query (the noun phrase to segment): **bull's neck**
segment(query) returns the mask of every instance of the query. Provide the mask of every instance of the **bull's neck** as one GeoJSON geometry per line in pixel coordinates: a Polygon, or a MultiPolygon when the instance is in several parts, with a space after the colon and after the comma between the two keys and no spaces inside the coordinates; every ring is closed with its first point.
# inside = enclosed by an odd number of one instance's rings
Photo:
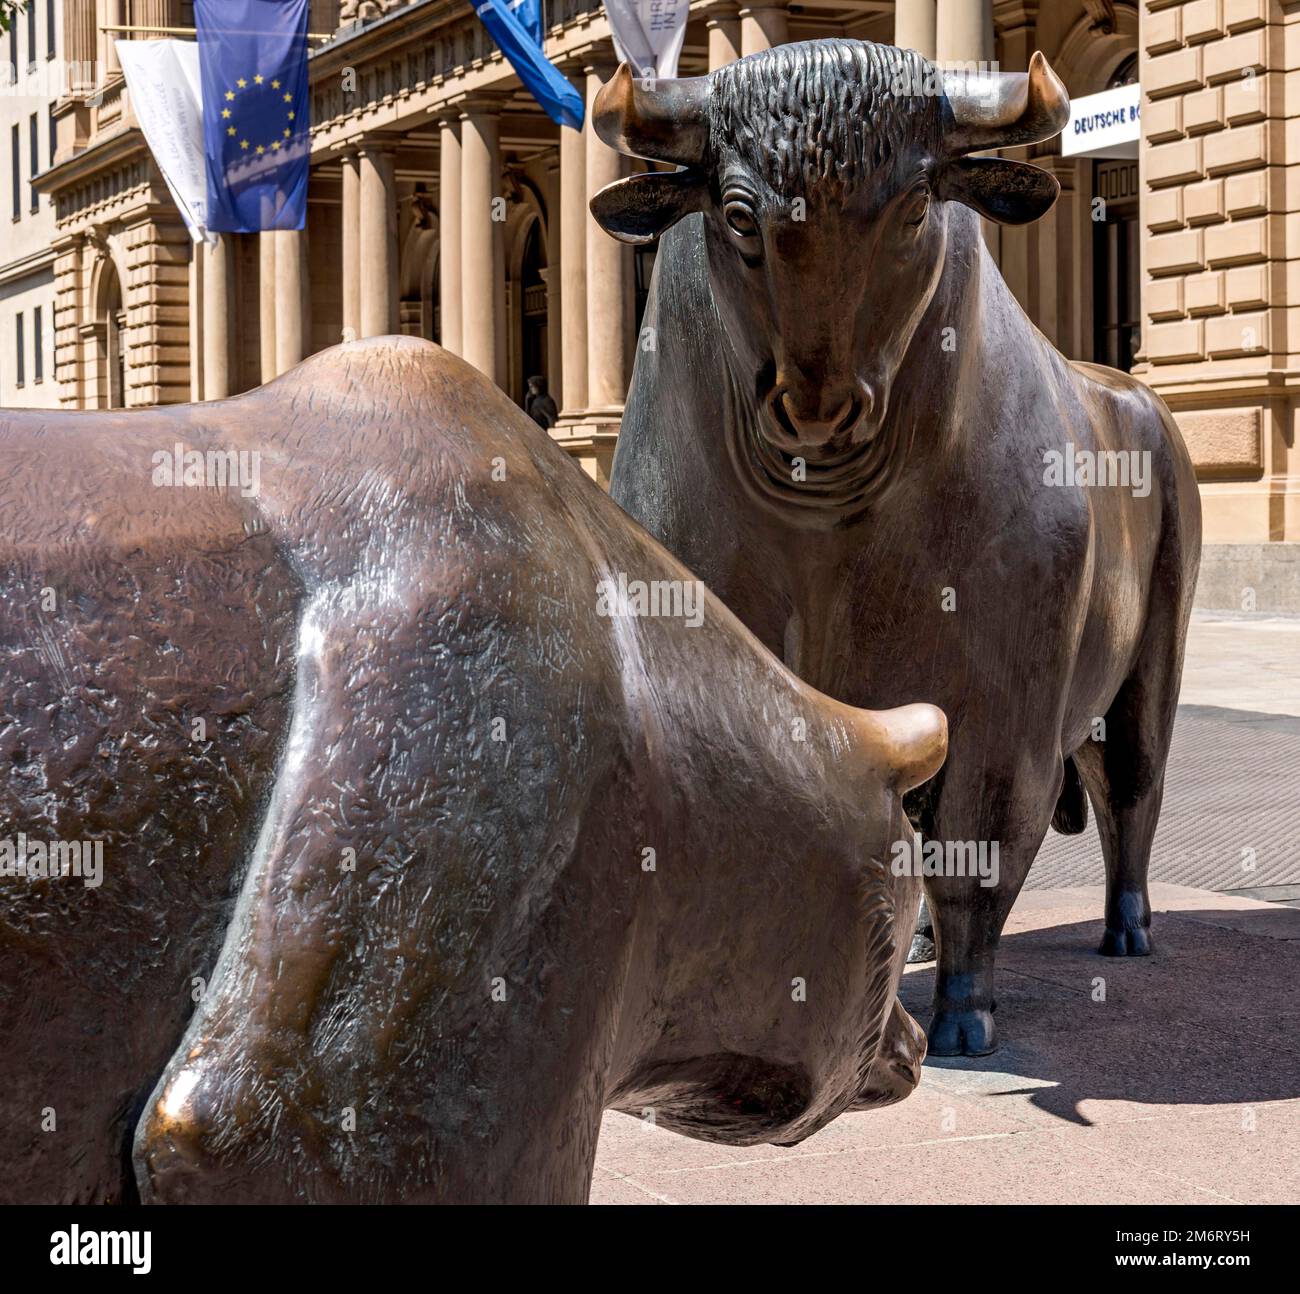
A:
{"type": "Polygon", "coordinates": [[[889,421],[897,420],[907,431],[912,447],[908,462],[916,464],[929,457],[949,459],[957,447],[954,442],[960,430],[960,409],[963,398],[973,389],[972,378],[986,364],[987,322],[991,294],[1002,286],[996,268],[986,248],[979,216],[967,207],[954,203],[948,208],[948,237],[943,270],[937,287],[892,382],[889,421]]]}

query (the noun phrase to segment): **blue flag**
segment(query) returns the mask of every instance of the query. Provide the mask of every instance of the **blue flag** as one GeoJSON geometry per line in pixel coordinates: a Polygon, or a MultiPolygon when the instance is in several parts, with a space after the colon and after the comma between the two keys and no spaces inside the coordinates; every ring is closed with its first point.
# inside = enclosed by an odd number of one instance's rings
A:
{"type": "Polygon", "coordinates": [[[540,7],[539,0],[471,0],[476,13],[527,89],[556,124],[581,130],[584,118],[584,103],[576,89],[549,61],[542,52],[540,7]]]}
{"type": "Polygon", "coordinates": [[[536,44],[540,50],[543,46],[541,0],[505,0],[505,7],[511,12],[525,32],[536,44]]]}
{"type": "Polygon", "coordinates": [[[202,88],[208,204],[207,227],[213,231],[238,232],[302,229],[305,222],[310,147],[307,42],[308,0],[196,0],[195,13],[202,88]]]}

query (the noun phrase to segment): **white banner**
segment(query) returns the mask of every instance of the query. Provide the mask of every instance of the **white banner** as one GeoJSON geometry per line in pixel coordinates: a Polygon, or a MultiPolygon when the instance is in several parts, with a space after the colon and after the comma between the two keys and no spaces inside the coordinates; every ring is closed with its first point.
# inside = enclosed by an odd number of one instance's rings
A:
{"type": "Polygon", "coordinates": [[[689,8],[689,0],[606,0],[605,6],[616,50],[621,59],[629,63],[636,77],[675,78],[683,44],[689,8]]]}
{"type": "Polygon", "coordinates": [[[195,242],[207,238],[206,219],[207,186],[199,59],[197,41],[159,40],[116,40],[115,44],[130,96],[130,104],[172,196],[195,242]]]}
{"type": "Polygon", "coordinates": [[[1138,84],[1129,84],[1071,100],[1069,119],[1061,137],[1062,155],[1108,158],[1137,158],[1140,135],[1140,111],[1141,89],[1138,84]]]}

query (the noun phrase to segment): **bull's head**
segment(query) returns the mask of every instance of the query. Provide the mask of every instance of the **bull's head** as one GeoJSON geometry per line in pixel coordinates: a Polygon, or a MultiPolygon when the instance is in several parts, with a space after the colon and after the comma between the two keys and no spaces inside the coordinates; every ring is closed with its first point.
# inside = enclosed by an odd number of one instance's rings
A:
{"type": "Polygon", "coordinates": [[[1067,93],[1041,54],[1035,53],[1027,74],[945,74],[913,52],[858,41],[827,40],[775,47],[698,78],[642,84],[623,65],[596,98],[592,126],[603,140],[626,154],[679,165],[676,171],[635,175],[605,188],[591,200],[593,215],[608,232],[627,243],[648,243],[688,213],[703,212],[710,278],[743,386],[757,407],[757,433],[773,450],[831,468],[871,444],[885,422],[894,376],[941,279],[955,202],[1000,223],[1023,224],[1045,214],[1060,191],[1055,177],[1025,163],[973,153],[1043,141],[1061,131],[1068,114],[1067,93]]]}

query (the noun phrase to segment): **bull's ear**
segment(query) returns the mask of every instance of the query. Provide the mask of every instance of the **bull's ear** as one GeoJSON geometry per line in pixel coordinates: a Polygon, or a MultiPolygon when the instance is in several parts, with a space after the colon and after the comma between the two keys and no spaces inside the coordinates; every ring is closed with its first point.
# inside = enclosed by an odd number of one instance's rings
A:
{"type": "Polygon", "coordinates": [[[679,171],[638,174],[613,183],[600,190],[590,201],[591,212],[603,229],[617,239],[630,244],[644,244],[654,240],[685,215],[704,209],[708,194],[708,184],[704,174],[691,168],[679,171]]]}
{"type": "Polygon", "coordinates": [[[1037,167],[1022,162],[994,157],[966,157],[951,162],[939,173],[938,192],[943,199],[961,202],[988,218],[1003,224],[1020,225],[1037,220],[1051,208],[1060,193],[1060,183],[1055,177],[1037,167]]]}

